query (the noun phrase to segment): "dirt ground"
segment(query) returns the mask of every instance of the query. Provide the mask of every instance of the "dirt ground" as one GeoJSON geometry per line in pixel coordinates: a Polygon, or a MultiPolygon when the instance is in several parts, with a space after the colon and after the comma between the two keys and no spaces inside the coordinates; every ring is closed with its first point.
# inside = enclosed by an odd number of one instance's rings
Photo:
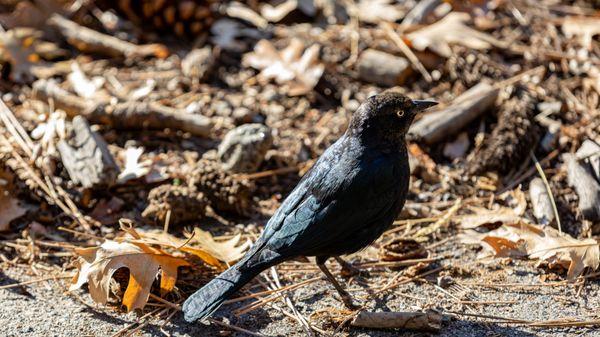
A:
{"type": "MultiPolygon", "coordinates": [[[[508,317],[534,321],[544,321],[570,317],[595,317],[600,303],[600,281],[587,282],[581,289],[575,285],[541,286],[540,278],[555,276],[529,263],[522,262],[510,263],[510,272],[496,263],[473,262],[476,257],[473,249],[467,247],[458,249],[450,243],[437,248],[436,254],[449,256],[439,264],[451,266],[449,270],[461,270],[465,275],[453,279],[462,284],[487,283],[485,287],[466,285],[463,291],[445,290],[437,287],[435,277],[425,277],[422,282],[410,283],[400,286],[389,294],[370,301],[360,303],[376,311],[409,311],[427,308],[473,314],[508,317]],[[467,299],[481,304],[468,305],[456,303],[458,299],[467,299]],[[525,287],[516,285],[534,285],[525,287]]],[[[66,280],[52,280],[21,287],[1,290],[0,324],[3,336],[109,336],[135,323],[142,314],[138,313],[123,314],[109,307],[94,304],[86,291],[66,293],[68,286],[66,280]]],[[[536,328],[513,324],[483,322],[476,318],[452,318],[449,313],[443,323],[443,328],[439,334],[395,330],[343,329],[335,336],[373,336],[380,337],[403,336],[584,336],[600,336],[600,332],[593,328],[572,327],[564,328],[536,328]]],[[[216,314],[215,318],[265,336],[307,336],[298,323],[283,315],[277,310],[265,307],[240,316],[234,316],[231,312],[246,302],[223,306],[216,314]]],[[[317,327],[332,324],[322,312],[334,312],[344,309],[333,289],[324,279],[298,289],[289,293],[297,308],[305,317],[312,317],[311,322],[317,327]]],[[[132,336],[248,336],[214,324],[186,323],[179,312],[167,323],[163,320],[153,320],[132,336]]],[[[28,275],[26,270],[10,269],[0,273],[0,286],[40,278],[28,275]]],[[[369,275],[361,275],[347,283],[353,295],[358,296],[368,294],[359,282],[366,279],[375,283],[380,277],[373,272],[369,275]]],[[[318,274],[311,272],[302,274],[298,281],[311,278],[318,274]]]]}
{"type": "Polygon", "coordinates": [[[361,104],[373,95],[392,89],[413,99],[432,99],[441,104],[417,115],[407,137],[411,184],[407,203],[392,227],[372,246],[348,258],[362,272],[347,277],[333,261],[330,266],[366,311],[437,312],[445,317],[439,336],[600,336],[600,129],[600,22],[597,0],[426,1],[352,1],[181,1],[176,9],[172,1],[128,0],[94,1],[62,0],[52,8],[43,7],[52,0],[0,0],[0,336],[305,336],[309,334],[344,336],[425,336],[432,332],[366,329],[346,325],[351,315],[314,265],[304,261],[287,262],[255,279],[237,295],[253,297],[222,306],[210,324],[185,323],[177,305],[243,255],[247,246],[226,245],[230,240],[255,241],[271,215],[325,150],[343,134],[361,104]],[[123,306],[129,271],[153,258],[136,252],[136,243],[181,263],[172,289],[160,288],[165,265],[144,274],[147,287],[136,287],[144,311],[126,314],[123,306]],[[70,280],[85,249],[100,249],[105,242],[122,243],[129,248],[106,250],[113,261],[132,254],[138,258],[114,275],[103,270],[99,278],[81,276],[83,287],[69,293],[70,280]],[[126,231],[151,228],[170,238],[165,241],[142,240],[126,231]],[[90,296],[101,278],[111,283],[106,306],[90,296]],[[267,13],[271,5],[296,6],[278,19],[267,13]],[[188,235],[193,227],[207,235],[195,243],[188,235]],[[308,320],[312,330],[303,330],[302,319],[308,320]],[[317,5],[311,12],[300,3],[317,5]]]}

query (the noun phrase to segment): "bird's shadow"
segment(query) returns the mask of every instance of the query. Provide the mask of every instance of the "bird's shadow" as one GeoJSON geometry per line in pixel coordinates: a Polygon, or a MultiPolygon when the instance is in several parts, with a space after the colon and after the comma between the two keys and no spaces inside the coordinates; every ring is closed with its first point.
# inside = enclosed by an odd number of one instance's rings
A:
{"type": "MultiPolygon", "coordinates": [[[[177,312],[166,325],[163,321],[155,321],[145,327],[141,330],[154,336],[164,336],[164,331],[173,335],[206,336],[217,336],[222,335],[224,331],[232,332],[232,329],[213,323],[208,324],[203,322],[188,322],[184,320],[183,313],[177,312]]],[[[251,331],[256,332],[265,327],[273,321],[273,317],[261,308],[259,308],[248,313],[237,316],[232,312],[237,309],[251,302],[247,301],[223,306],[212,315],[212,318],[217,321],[225,322],[230,325],[251,331]]],[[[247,334],[234,331],[233,336],[246,336],[247,334]]]]}
{"type": "MultiPolygon", "coordinates": [[[[12,287],[1,290],[0,291],[7,291],[17,295],[23,296],[28,298],[29,299],[35,299],[35,296],[29,292],[25,286],[14,286],[16,287],[12,287]]],[[[1,270],[0,271],[0,286],[5,286],[15,284],[19,284],[17,283],[21,282],[7,275],[1,270]]]]}

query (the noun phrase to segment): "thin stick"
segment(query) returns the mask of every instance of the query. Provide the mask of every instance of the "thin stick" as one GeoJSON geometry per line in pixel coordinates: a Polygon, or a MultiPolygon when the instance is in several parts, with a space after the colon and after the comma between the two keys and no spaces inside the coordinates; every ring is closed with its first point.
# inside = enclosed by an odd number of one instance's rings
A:
{"type": "Polygon", "coordinates": [[[241,332],[252,336],[263,337],[267,337],[265,335],[253,332],[249,330],[236,326],[225,323],[211,318],[206,319],[211,323],[217,324],[235,331],[241,332]]]}
{"type": "Polygon", "coordinates": [[[412,51],[398,34],[392,27],[389,23],[386,22],[382,24],[384,29],[390,38],[396,45],[404,54],[421,74],[427,82],[431,83],[433,80],[431,76],[423,65],[412,51]]]}
{"type": "MultiPolygon", "coordinates": [[[[536,168],[530,168],[530,169],[518,178],[496,193],[496,195],[499,195],[509,190],[510,190],[519,184],[524,181],[536,172],[536,168]]],[[[554,150],[539,162],[541,166],[545,165],[557,156],[560,152],[559,150],[554,150]]]]}
{"type": "Polygon", "coordinates": [[[64,226],[59,226],[58,229],[59,230],[71,233],[72,234],[87,237],[102,241],[106,239],[89,233],[88,233],[76,231],[68,228],[62,227],[64,226]]]}
{"type": "Polygon", "coordinates": [[[132,327],[139,323],[142,320],[153,314],[154,314],[161,310],[161,308],[157,308],[157,309],[147,313],[141,317],[140,317],[138,321],[134,322],[133,322],[114,333],[111,337],[115,337],[120,336],[127,331],[132,327]]]}
{"type": "Polygon", "coordinates": [[[559,214],[553,195],[552,191],[548,182],[545,174],[539,162],[533,152],[530,152],[530,154],[535,163],[535,167],[539,174],[546,188],[546,190],[550,198],[551,203],[557,224],[559,232],[562,233],[561,221],[560,220],[559,214]]]}
{"type": "Polygon", "coordinates": [[[25,281],[17,283],[0,286],[0,290],[5,289],[13,288],[31,284],[47,281],[51,280],[64,279],[72,278],[75,275],[63,275],[59,276],[51,276],[43,278],[33,280],[25,281]]]}
{"type": "Polygon", "coordinates": [[[277,289],[273,289],[259,292],[250,294],[225,301],[222,303],[227,304],[239,302],[245,300],[267,295],[273,294],[285,291],[293,290],[300,287],[305,285],[322,279],[322,277],[318,277],[312,278],[298,283],[282,287],[277,289]]]}

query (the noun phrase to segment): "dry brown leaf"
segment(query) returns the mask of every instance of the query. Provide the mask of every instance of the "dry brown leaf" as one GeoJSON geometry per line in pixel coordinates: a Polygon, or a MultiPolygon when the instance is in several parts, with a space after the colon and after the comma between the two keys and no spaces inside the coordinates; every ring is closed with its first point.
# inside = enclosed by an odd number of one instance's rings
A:
{"type": "Polygon", "coordinates": [[[20,201],[14,198],[1,188],[0,189],[0,208],[3,210],[0,213],[0,232],[8,231],[10,226],[9,225],[11,221],[25,214],[28,208],[21,206],[20,201]]]}
{"type": "Polygon", "coordinates": [[[577,36],[582,46],[586,47],[587,49],[591,49],[592,45],[592,38],[596,35],[600,34],[600,18],[594,17],[567,17],[562,24],[562,30],[566,37],[571,38],[577,36]]]}
{"type": "Polygon", "coordinates": [[[181,258],[170,255],[161,250],[141,243],[121,242],[107,240],[99,247],[76,249],[75,252],[80,256],[78,273],[74,278],[69,290],[79,289],[83,284],[88,283],[90,295],[95,302],[103,304],[107,302],[109,297],[110,281],[114,273],[120,268],[129,268],[130,278],[122,302],[129,311],[143,308],[147,302],[152,285],[159,271],[161,275],[160,289],[162,295],[171,291],[174,287],[177,277],[177,267],[188,266],[188,262],[181,258]]]}
{"type": "Polygon", "coordinates": [[[281,51],[277,51],[271,42],[267,40],[260,40],[256,45],[254,51],[244,55],[243,60],[243,64],[262,71],[258,75],[260,80],[267,81],[273,79],[279,84],[285,85],[285,89],[290,96],[302,95],[308,93],[315,87],[324,71],[324,65],[319,62],[319,53],[320,47],[316,44],[306,49],[301,41],[297,39],[292,39],[289,45],[281,51]]]}
{"type": "Polygon", "coordinates": [[[249,240],[240,244],[241,236],[239,234],[226,241],[215,241],[211,234],[196,227],[191,234],[186,234],[189,240],[183,240],[162,231],[139,231],[142,240],[150,239],[149,244],[156,244],[176,248],[190,254],[195,255],[212,266],[221,267],[223,262],[229,264],[240,259],[251,244],[249,240]]]}
{"type": "Polygon", "coordinates": [[[541,262],[547,262],[550,266],[559,265],[568,268],[567,279],[572,280],[581,275],[586,267],[594,270],[598,268],[600,259],[600,249],[598,243],[593,239],[578,240],[551,227],[541,228],[540,226],[520,222],[512,224],[505,224],[501,227],[487,233],[478,233],[470,231],[461,236],[461,242],[466,243],[473,243],[477,241],[488,251],[499,257],[523,257],[527,256],[531,259],[535,259],[541,262]]]}
{"type": "Polygon", "coordinates": [[[441,56],[448,57],[452,56],[451,44],[459,44],[474,49],[482,50],[491,48],[493,46],[506,48],[505,44],[488,34],[483,33],[467,26],[466,24],[470,19],[470,15],[466,13],[456,12],[451,12],[442,19],[433,24],[411,33],[406,36],[410,46],[417,50],[422,51],[428,48],[441,56]]]}
{"type": "Polygon", "coordinates": [[[460,221],[460,227],[464,229],[471,229],[479,227],[488,224],[494,224],[496,223],[505,224],[518,222],[523,220],[520,215],[515,214],[514,210],[506,207],[501,207],[503,208],[493,210],[489,210],[484,208],[472,208],[475,212],[475,214],[467,215],[462,217],[460,221]]]}
{"type": "MultiPolygon", "coordinates": [[[[191,237],[189,248],[198,248],[204,250],[219,260],[229,264],[238,260],[242,257],[251,244],[250,240],[240,243],[241,239],[241,235],[239,233],[230,239],[225,241],[215,241],[211,234],[198,228],[195,228],[191,237]]],[[[185,246],[182,250],[186,250],[185,246]]]]}

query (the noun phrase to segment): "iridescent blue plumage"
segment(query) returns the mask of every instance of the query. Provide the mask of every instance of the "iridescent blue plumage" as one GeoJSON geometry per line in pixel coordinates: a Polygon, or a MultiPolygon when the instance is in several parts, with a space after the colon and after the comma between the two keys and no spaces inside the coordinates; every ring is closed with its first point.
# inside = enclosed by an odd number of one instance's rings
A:
{"type": "Polygon", "coordinates": [[[324,153],[285,200],[267,224],[261,236],[250,251],[236,264],[191,296],[183,305],[186,320],[191,321],[207,317],[218,308],[223,301],[263,270],[280,262],[302,256],[316,256],[319,262],[328,258],[355,252],[365,247],[378,238],[391,224],[402,208],[407,194],[410,175],[404,137],[417,111],[434,104],[426,102],[415,102],[398,93],[384,93],[370,98],[357,110],[345,134],[324,153]]]}

